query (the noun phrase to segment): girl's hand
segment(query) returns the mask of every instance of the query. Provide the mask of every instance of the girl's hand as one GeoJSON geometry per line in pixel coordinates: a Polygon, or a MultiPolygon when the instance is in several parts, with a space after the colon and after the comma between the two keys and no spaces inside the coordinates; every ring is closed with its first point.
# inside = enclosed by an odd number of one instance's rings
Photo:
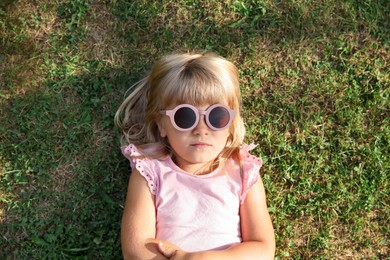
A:
{"type": "Polygon", "coordinates": [[[188,259],[186,256],[188,253],[184,251],[178,247],[166,241],[159,240],[158,244],[158,248],[161,254],[162,254],[169,259],[173,260],[188,259]]]}

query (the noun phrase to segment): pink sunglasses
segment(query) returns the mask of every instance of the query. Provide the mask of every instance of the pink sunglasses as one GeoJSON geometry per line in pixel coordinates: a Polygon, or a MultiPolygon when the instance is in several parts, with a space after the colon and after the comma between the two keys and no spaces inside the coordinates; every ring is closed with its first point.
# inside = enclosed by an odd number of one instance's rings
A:
{"type": "Polygon", "coordinates": [[[204,115],[207,126],[211,129],[216,131],[225,129],[230,125],[234,116],[236,112],[228,107],[222,104],[215,104],[209,107],[205,110],[200,110],[191,105],[187,104],[182,104],[177,106],[171,110],[161,110],[160,113],[169,117],[172,124],[177,130],[182,131],[189,131],[195,128],[199,122],[200,118],[200,115],[204,115]]]}

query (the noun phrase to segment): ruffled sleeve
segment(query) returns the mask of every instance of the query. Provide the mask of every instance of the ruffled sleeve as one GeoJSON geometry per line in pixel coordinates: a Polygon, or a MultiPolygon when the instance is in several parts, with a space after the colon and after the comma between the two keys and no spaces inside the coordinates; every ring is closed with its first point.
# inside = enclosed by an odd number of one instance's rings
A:
{"type": "Polygon", "coordinates": [[[251,145],[245,145],[241,148],[240,153],[243,173],[242,171],[242,190],[240,198],[240,203],[242,204],[245,200],[247,194],[250,188],[258,181],[259,177],[259,171],[262,165],[262,161],[261,158],[255,156],[250,154],[249,151],[254,149],[257,146],[253,144],[249,144],[251,145]]]}
{"type": "Polygon", "coordinates": [[[147,181],[150,191],[155,196],[159,186],[159,183],[157,175],[153,169],[152,165],[151,160],[146,157],[140,153],[140,152],[135,145],[131,144],[130,145],[121,147],[122,153],[125,157],[129,159],[132,170],[136,169],[145,179],[147,181]]]}

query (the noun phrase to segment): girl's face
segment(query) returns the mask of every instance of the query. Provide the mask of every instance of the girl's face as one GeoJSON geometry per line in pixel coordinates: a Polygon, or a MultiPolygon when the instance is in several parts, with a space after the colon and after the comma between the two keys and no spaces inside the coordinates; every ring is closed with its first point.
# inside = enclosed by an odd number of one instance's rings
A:
{"type": "MultiPolygon", "coordinates": [[[[182,169],[190,173],[198,174],[207,172],[198,172],[206,169],[209,170],[209,164],[215,160],[224,148],[230,135],[228,127],[222,130],[218,130],[216,131],[209,128],[204,119],[205,115],[200,115],[200,119],[197,125],[192,130],[184,131],[178,130],[171,122],[170,118],[167,116],[162,116],[161,121],[157,123],[162,137],[167,137],[170,145],[174,152],[176,164],[182,169]]],[[[197,107],[196,108],[200,110],[205,110],[213,104],[197,107]]],[[[171,107],[167,109],[174,109],[171,107]]]]}

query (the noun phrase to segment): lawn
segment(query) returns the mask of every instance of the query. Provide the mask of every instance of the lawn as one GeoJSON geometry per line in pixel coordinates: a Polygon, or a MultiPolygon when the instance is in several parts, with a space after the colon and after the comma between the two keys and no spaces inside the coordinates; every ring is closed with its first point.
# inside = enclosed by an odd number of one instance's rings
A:
{"type": "Polygon", "coordinates": [[[276,259],[384,259],[389,256],[389,218],[390,62],[390,2],[386,0],[348,0],[342,1],[328,0],[287,1],[255,0],[228,1],[180,0],[176,1],[138,0],[133,1],[117,0],[2,0],[0,7],[0,259],[120,259],[120,223],[129,175],[128,163],[119,150],[119,133],[113,122],[113,117],[129,86],[145,73],[156,59],[172,51],[205,50],[216,52],[234,62],[239,67],[247,133],[246,142],[259,144],[254,152],[263,158],[264,165],[260,173],[266,186],[268,203],[275,229],[277,244],[276,259]]]}

